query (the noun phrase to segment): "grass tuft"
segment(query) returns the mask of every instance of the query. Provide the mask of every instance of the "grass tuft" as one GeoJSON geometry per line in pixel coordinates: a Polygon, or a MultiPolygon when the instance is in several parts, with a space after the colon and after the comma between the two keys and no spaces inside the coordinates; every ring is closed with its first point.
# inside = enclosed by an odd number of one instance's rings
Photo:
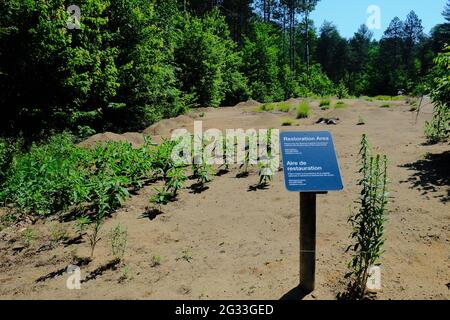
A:
{"type": "Polygon", "coordinates": [[[301,102],[297,108],[297,119],[308,118],[310,114],[310,107],[308,103],[309,102],[301,102]]]}

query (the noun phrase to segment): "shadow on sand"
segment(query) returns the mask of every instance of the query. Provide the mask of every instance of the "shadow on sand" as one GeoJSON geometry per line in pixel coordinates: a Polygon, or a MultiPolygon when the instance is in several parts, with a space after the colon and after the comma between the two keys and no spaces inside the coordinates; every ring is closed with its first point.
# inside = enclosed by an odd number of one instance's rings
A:
{"type": "MultiPolygon", "coordinates": [[[[410,183],[412,188],[421,190],[423,195],[426,195],[431,193],[438,192],[437,187],[450,187],[450,150],[440,154],[429,154],[422,160],[416,161],[416,162],[403,165],[400,167],[406,168],[414,172],[407,181],[401,181],[401,183],[410,183]]],[[[450,188],[447,191],[447,195],[434,196],[439,199],[444,203],[450,202],[450,188]]]]}

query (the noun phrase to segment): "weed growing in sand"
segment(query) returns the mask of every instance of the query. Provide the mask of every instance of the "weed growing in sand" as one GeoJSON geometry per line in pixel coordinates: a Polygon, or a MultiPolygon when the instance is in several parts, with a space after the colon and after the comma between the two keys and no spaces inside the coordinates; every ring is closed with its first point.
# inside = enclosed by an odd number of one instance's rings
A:
{"type": "Polygon", "coordinates": [[[153,267],[153,268],[157,267],[161,265],[161,257],[159,256],[153,256],[151,260],[151,267],[153,267]]]}
{"type": "Polygon", "coordinates": [[[291,107],[289,103],[284,102],[277,105],[277,110],[283,112],[287,113],[288,112],[290,111],[291,107]]]}
{"type": "Polygon", "coordinates": [[[181,167],[173,167],[168,171],[167,178],[166,187],[167,189],[171,194],[174,199],[178,195],[178,191],[183,188],[184,184],[184,183],[187,179],[187,177],[185,173],[185,169],[181,167]]]}
{"type": "Polygon", "coordinates": [[[358,119],[357,125],[360,125],[361,126],[366,124],[365,119],[360,115],[359,114],[358,119]]]}
{"type": "Polygon", "coordinates": [[[67,239],[67,230],[64,226],[64,225],[57,223],[50,225],[51,240],[52,242],[57,243],[66,239],[67,239]]]}
{"type": "Polygon", "coordinates": [[[101,219],[96,219],[95,223],[91,224],[91,229],[89,230],[87,235],[89,240],[90,248],[90,258],[92,259],[94,255],[95,248],[99,241],[101,240],[100,235],[100,231],[103,225],[103,218],[101,219]]]}
{"type": "Polygon", "coordinates": [[[110,230],[109,235],[109,239],[111,247],[111,252],[114,259],[117,259],[122,260],[125,254],[126,249],[127,245],[128,235],[127,229],[122,228],[120,224],[119,224],[110,230]]]}
{"type": "Polygon", "coordinates": [[[322,109],[323,107],[328,106],[328,108],[331,104],[331,100],[329,99],[322,99],[319,104],[319,105],[322,109]]]}
{"type": "Polygon", "coordinates": [[[185,261],[190,263],[193,259],[191,251],[188,249],[186,249],[182,251],[182,254],[181,259],[185,260],[185,261]]]}
{"type": "Polygon", "coordinates": [[[29,246],[32,245],[37,238],[37,234],[36,234],[35,230],[31,229],[32,228],[28,228],[22,232],[22,238],[25,243],[25,244],[29,246]]]}
{"type": "Polygon", "coordinates": [[[151,196],[149,201],[155,205],[157,205],[159,209],[160,212],[163,205],[167,205],[172,197],[172,193],[167,190],[165,186],[161,188],[155,188],[156,193],[152,196],[151,196]]]}
{"type": "Polygon", "coordinates": [[[310,114],[310,107],[308,103],[308,102],[304,101],[306,102],[301,102],[297,108],[297,119],[308,118],[310,114]]]}
{"type": "Polygon", "coordinates": [[[78,217],[75,226],[75,230],[78,235],[81,236],[84,234],[88,226],[91,222],[90,218],[86,216],[80,216],[82,217],[78,217]]]}
{"type": "Polygon", "coordinates": [[[259,177],[259,181],[257,187],[261,189],[267,187],[273,179],[273,175],[275,174],[276,165],[276,161],[272,155],[272,133],[273,129],[269,129],[267,133],[266,142],[265,140],[266,146],[260,145],[260,148],[264,147],[267,148],[267,155],[258,159],[258,163],[259,169],[258,173],[259,177]]]}
{"type": "Polygon", "coordinates": [[[178,142],[174,140],[164,140],[162,144],[161,144],[155,148],[151,157],[151,163],[153,170],[159,173],[164,181],[167,181],[167,177],[170,170],[176,166],[172,158],[172,153],[174,148],[178,142]]]}
{"type": "Polygon", "coordinates": [[[240,171],[238,175],[239,178],[247,177],[249,174],[249,170],[252,160],[251,146],[256,144],[257,140],[256,142],[257,137],[253,134],[246,136],[245,147],[245,152],[243,162],[240,166],[239,169],[240,171]]]}
{"type": "Polygon", "coordinates": [[[390,104],[383,104],[379,107],[382,108],[390,108],[390,104]]]}
{"type": "Polygon", "coordinates": [[[334,108],[337,109],[341,109],[346,107],[345,103],[342,101],[338,101],[335,106],[334,108]]]}
{"type": "Polygon", "coordinates": [[[387,187],[388,183],[387,172],[387,157],[379,155],[372,156],[366,135],[363,135],[360,152],[361,164],[359,184],[362,188],[358,202],[359,206],[359,211],[348,219],[352,226],[353,230],[351,237],[355,243],[347,247],[347,251],[351,251],[353,256],[349,264],[350,272],[345,276],[352,279],[349,286],[348,297],[351,298],[362,299],[366,293],[366,286],[369,275],[368,272],[369,268],[377,262],[381,254],[384,243],[384,227],[386,208],[388,201],[388,194],[387,187]]]}

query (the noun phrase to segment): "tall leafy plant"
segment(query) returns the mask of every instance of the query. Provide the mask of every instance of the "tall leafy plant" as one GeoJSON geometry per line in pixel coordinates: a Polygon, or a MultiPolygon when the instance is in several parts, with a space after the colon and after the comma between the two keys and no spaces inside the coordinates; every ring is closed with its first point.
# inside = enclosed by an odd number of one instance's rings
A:
{"type": "Polygon", "coordinates": [[[362,136],[360,155],[360,171],[361,177],[358,183],[361,188],[360,196],[357,202],[359,206],[359,210],[348,219],[353,229],[351,236],[353,243],[346,250],[352,252],[352,258],[349,264],[350,272],[345,276],[352,279],[349,285],[348,298],[363,299],[366,293],[366,286],[369,276],[369,268],[379,261],[385,241],[384,234],[384,225],[386,217],[388,198],[387,156],[373,155],[372,156],[366,134],[362,136]]]}

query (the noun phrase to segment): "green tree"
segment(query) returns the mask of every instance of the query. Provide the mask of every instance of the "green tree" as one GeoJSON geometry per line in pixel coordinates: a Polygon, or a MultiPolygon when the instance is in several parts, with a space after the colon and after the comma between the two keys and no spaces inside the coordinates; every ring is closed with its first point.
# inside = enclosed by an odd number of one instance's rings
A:
{"type": "Polygon", "coordinates": [[[182,83],[182,88],[186,93],[195,95],[196,103],[200,105],[217,107],[224,101],[236,101],[245,98],[247,93],[246,80],[240,72],[242,61],[240,54],[236,49],[236,44],[230,38],[229,31],[224,19],[216,9],[200,18],[188,14],[181,24],[181,30],[175,53],[175,57],[179,72],[178,76],[182,83]]]}
{"type": "Polygon", "coordinates": [[[272,25],[262,22],[255,21],[252,25],[250,35],[244,39],[243,55],[244,61],[244,68],[246,76],[248,77],[253,98],[263,102],[269,102],[284,99],[284,93],[279,80],[279,75],[280,71],[278,61],[280,50],[279,45],[280,41],[280,37],[276,30],[272,25]]]}

